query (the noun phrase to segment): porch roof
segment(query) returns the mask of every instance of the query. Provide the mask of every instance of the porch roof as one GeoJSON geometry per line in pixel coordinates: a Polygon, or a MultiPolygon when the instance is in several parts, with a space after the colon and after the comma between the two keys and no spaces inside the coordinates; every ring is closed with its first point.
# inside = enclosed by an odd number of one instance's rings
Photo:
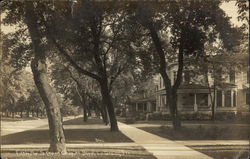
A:
{"type": "Polygon", "coordinates": [[[218,84],[217,87],[220,88],[234,88],[238,86],[236,84],[223,82],[223,83],[218,84]]]}
{"type": "Polygon", "coordinates": [[[131,102],[135,103],[136,102],[152,102],[156,101],[156,99],[154,95],[153,97],[143,98],[133,98],[132,97],[131,102]]]}
{"type": "MultiPolygon", "coordinates": [[[[209,92],[209,87],[199,84],[182,84],[178,90],[177,89],[177,93],[209,93],[210,91],[209,92]]],[[[166,94],[165,91],[165,89],[164,89],[157,91],[156,94],[166,94]]]]}
{"type": "Polygon", "coordinates": [[[208,89],[209,87],[199,84],[190,83],[192,84],[183,83],[185,84],[181,84],[179,88],[180,89],[208,89]]]}

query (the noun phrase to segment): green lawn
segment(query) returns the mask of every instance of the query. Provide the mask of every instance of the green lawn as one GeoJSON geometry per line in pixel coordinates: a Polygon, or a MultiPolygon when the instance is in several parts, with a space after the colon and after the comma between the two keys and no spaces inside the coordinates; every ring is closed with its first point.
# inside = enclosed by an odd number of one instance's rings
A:
{"type": "MultiPolygon", "coordinates": [[[[108,126],[102,126],[104,125],[101,121],[100,119],[92,119],[87,122],[84,123],[81,118],[76,118],[78,119],[74,119],[67,121],[64,122],[65,127],[68,125],[76,126],[75,128],[65,129],[64,131],[65,133],[66,143],[74,143],[78,144],[83,143],[91,143],[102,142],[107,143],[128,142],[134,142],[131,140],[126,136],[120,132],[112,132],[110,131],[108,126]],[[92,125],[96,124],[95,128],[89,129],[87,128],[91,125],[92,125]]],[[[49,143],[49,130],[41,129],[38,128],[37,130],[30,130],[22,132],[2,136],[2,144],[30,144],[49,143]]]]}
{"type": "MultiPolygon", "coordinates": [[[[196,121],[192,122],[185,122],[182,124],[182,128],[178,130],[174,130],[171,124],[161,121],[151,121],[145,122],[141,121],[131,125],[138,127],[138,128],[151,133],[168,139],[175,140],[248,140],[250,135],[249,130],[249,126],[245,124],[226,123],[218,122],[217,123],[201,122],[196,121]]],[[[222,145],[198,145],[196,146],[188,146],[191,148],[212,157],[216,159],[246,159],[249,154],[249,145],[226,145],[228,146],[222,145]]]]}
{"type": "Polygon", "coordinates": [[[249,128],[246,126],[226,125],[219,125],[221,126],[215,125],[184,125],[178,130],[174,130],[172,126],[146,127],[138,127],[143,130],[160,136],[163,137],[174,140],[247,140],[249,137],[249,128]]]}
{"type": "MultiPolygon", "coordinates": [[[[32,120],[36,120],[41,118],[39,117],[40,118],[34,117],[22,117],[24,118],[18,117],[13,118],[11,117],[1,117],[1,121],[4,122],[12,122],[21,121],[32,120]]],[[[45,118],[44,116],[43,118],[45,118]]]]}
{"type": "Polygon", "coordinates": [[[248,159],[249,155],[250,155],[249,146],[232,145],[222,146],[212,145],[210,146],[190,146],[190,148],[191,148],[205,154],[214,158],[215,159],[248,159]]]}
{"type": "MultiPolygon", "coordinates": [[[[66,159],[155,159],[155,157],[140,146],[116,146],[115,142],[116,143],[129,142],[134,142],[120,132],[111,132],[108,126],[105,126],[100,119],[91,119],[87,122],[83,122],[81,117],[75,119],[69,120],[64,122],[65,131],[66,143],[76,144],[87,143],[95,143],[99,142],[108,143],[114,143],[113,146],[92,147],[76,148],[67,148],[68,154],[64,155],[55,154],[47,152],[47,148],[31,148],[27,149],[23,148],[2,149],[1,154],[2,159],[66,159]]],[[[42,127],[36,129],[2,136],[2,144],[36,144],[49,143],[49,131],[42,127]]]]}

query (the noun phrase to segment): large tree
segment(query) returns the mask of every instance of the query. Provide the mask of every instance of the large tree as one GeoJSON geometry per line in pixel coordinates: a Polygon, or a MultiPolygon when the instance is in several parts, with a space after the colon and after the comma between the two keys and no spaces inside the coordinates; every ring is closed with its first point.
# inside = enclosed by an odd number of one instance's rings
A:
{"type": "Polygon", "coordinates": [[[220,7],[221,1],[196,1],[172,1],[169,3],[164,2],[149,6],[150,5],[140,4],[135,15],[139,23],[146,28],[154,46],[155,46],[155,50],[154,59],[158,59],[158,70],[162,77],[165,85],[167,102],[172,116],[173,124],[174,128],[177,128],[181,126],[179,116],[178,118],[177,99],[177,91],[181,83],[184,64],[184,59],[190,56],[195,56],[197,60],[205,54],[204,49],[205,44],[214,42],[219,39],[223,44],[222,46],[227,49],[233,49],[239,39],[239,35],[236,29],[231,26],[229,19],[220,7]],[[169,58],[169,54],[171,54],[175,57],[178,64],[178,68],[175,81],[171,84],[171,78],[166,68],[173,62],[169,58]],[[173,48],[169,53],[169,48],[173,48]]]}
{"type": "Polygon", "coordinates": [[[24,6],[25,8],[25,12],[24,16],[30,35],[33,47],[34,53],[34,58],[31,62],[31,66],[34,77],[35,83],[46,107],[47,114],[49,123],[50,133],[50,146],[49,151],[54,152],[66,153],[65,138],[62,124],[61,119],[60,106],[54,89],[50,86],[48,77],[47,77],[46,54],[43,44],[38,24],[38,20],[36,15],[34,6],[33,2],[25,2],[24,6]]]}
{"type": "Polygon", "coordinates": [[[48,56],[47,51],[45,47],[46,43],[43,39],[43,32],[40,26],[39,21],[36,10],[38,9],[37,2],[27,1],[22,2],[20,1],[16,1],[6,2],[1,3],[6,14],[6,16],[3,20],[4,23],[8,25],[16,25],[17,30],[14,33],[13,39],[16,41],[11,48],[15,47],[19,49],[10,50],[10,53],[16,63],[16,67],[22,67],[27,64],[31,61],[31,66],[35,83],[41,97],[45,105],[48,119],[50,134],[50,143],[49,152],[55,152],[66,153],[65,140],[62,127],[60,108],[58,98],[55,93],[54,89],[50,85],[50,81],[47,75],[46,59],[48,56]]]}
{"type": "Polygon", "coordinates": [[[104,7],[98,3],[90,2],[78,2],[72,10],[70,2],[59,3],[54,3],[52,7],[44,6],[44,12],[40,15],[44,16],[43,23],[47,32],[47,39],[53,44],[60,54],[64,56],[67,61],[80,73],[86,76],[88,76],[96,80],[99,84],[101,92],[103,104],[106,106],[110,120],[111,127],[111,131],[117,131],[118,129],[116,117],[114,112],[114,108],[111,95],[112,86],[114,82],[120,74],[131,67],[133,65],[128,65],[133,62],[132,49],[131,45],[123,25],[126,18],[126,13],[122,10],[113,10],[111,6],[104,7]],[[62,23],[67,25],[63,27],[62,23]],[[63,47],[67,44],[67,48],[63,47]]]}

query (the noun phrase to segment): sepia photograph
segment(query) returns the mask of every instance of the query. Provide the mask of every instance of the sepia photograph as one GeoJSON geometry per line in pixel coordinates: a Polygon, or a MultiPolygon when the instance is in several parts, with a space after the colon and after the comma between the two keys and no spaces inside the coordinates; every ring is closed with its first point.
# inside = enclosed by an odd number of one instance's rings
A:
{"type": "Polygon", "coordinates": [[[1,127],[0,154],[0,159],[250,159],[250,113],[249,18],[249,0],[2,0],[0,4],[0,122],[1,127]]]}

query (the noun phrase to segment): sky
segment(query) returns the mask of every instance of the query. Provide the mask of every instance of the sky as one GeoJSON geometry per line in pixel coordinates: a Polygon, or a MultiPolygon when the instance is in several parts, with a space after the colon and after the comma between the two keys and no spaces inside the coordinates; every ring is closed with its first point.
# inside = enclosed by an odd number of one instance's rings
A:
{"type": "MultiPolygon", "coordinates": [[[[221,6],[221,7],[230,18],[231,16],[231,21],[234,25],[239,26],[243,25],[242,24],[242,22],[239,22],[237,19],[237,6],[235,6],[235,2],[236,1],[232,0],[228,2],[224,2],[221,6]]],[[[5,33],[13,32],[15,30],[15,26],[5,26],[1,25],[1,30],[5,33]]],[[[4,14],[2,14],[1,18],[5,17],[4,16],[4,14]]]]}
{"type": "Polygon", "coordinates": [[[226,3],[223,3],[221,6],[221,7],[230,18],[231,16],[231,21],[234,25],[239,26],[243,25],[242,24],[242,22],[238,21],[237,18],[238,15],[237,10],[237,6],[235,6],[235,1],[233,0],[230,1],[226,3]]]}

